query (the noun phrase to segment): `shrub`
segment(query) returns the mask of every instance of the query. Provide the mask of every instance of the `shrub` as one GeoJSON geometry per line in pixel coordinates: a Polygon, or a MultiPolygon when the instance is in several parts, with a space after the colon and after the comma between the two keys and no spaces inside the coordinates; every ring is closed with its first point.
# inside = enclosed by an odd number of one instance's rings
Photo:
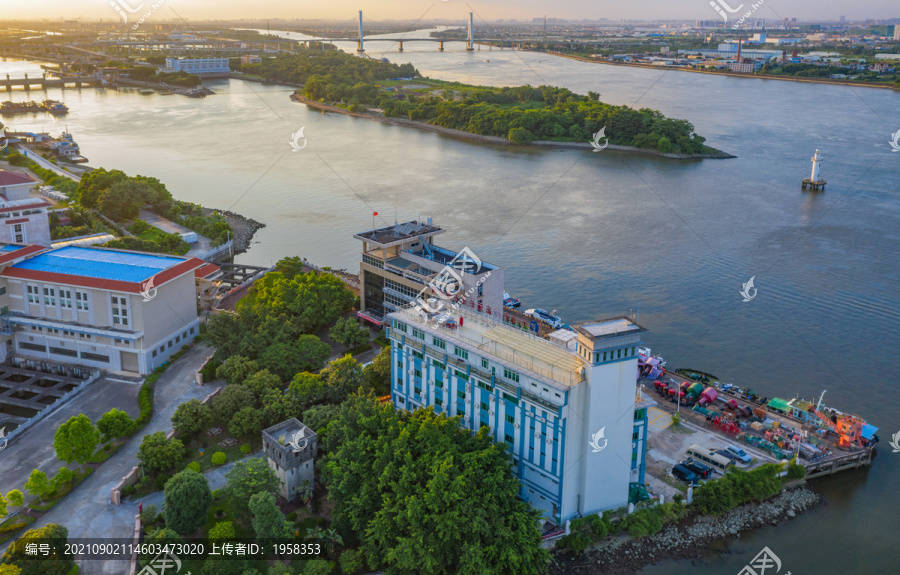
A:
{"type": "Polygon", "coordinates": [[[787,479],[801,479],[805,477],[806,473],[806,469],[802,465],[794,463],[790,463],[788,467],[787,474],[787,479]]]}
{"type": "Polygon", "coordinates": [[[158,510],[156,506],[151,504],[149,505],[141,511],[140,515],[142,523],[146,525],[152,524],[157,519],[158,515],[158,510]]]}
{"type": "Polygon", "coordinates": [[[61,467],[57,472],[53,480],[54,486],[57,490],[64,486],[68,484],[74,479],[75,475],[72,471],[65,467],[61,467]]]}
{"type": "Polygon", "coordinates": [[[200,463],[196,461],[191,461],[193,462],[188,463],[186,467],[187,468],[199,473],[201,469],[200,463]]]}
{"type": "Polygon", "coordinates": [[[286,517],[289,521],[295,522],[297,518],[298,515],[296,511],[292,511],[287,514],[286,517]]]}
{"type": "Polygon", "coordinates": [[[240,450],[241,453],[246,455],[250,453],[252,449],[249,443],[248,443],[241,445],[240,450]]]}
{"type": "Polygon", "coordinates": [[[315,559],[307,562],[303,570],[303,575],[329,575],[334,567],[333,562],[328,562],[324,560],[315,559]]]}
{"type": "Polygon", "coordinates": [[[346,573],[354,573],[364,568],[364,563],[362,555],[358,550],[348,549],[341,553],[339,561],[341,570],[346,573]]]}
{"type": "Polygon", "coordinates": [[[134,485],[125,485],[127,486],[123,486],[120,490],[120,493],[122,497],[126,497],[130,496],[134,494],[136,489],[134,485]]]}
{"type": "Polygon", "coordinates": [[[227,456],[222,452],[217,452],[212,455],[211,460],[212,464],[217,466],[222,465],[227,462],[227,456]]]}
{"type": "Polygon", "coordinates": [[[224,493],[222,489],[216,489],[211,492],[211,494],[214,500],[220,500],[223,496],[224,493]]]}
{"type": "Polygon", "coordinates": [[[217,540],[235,538],[235,531],[233,522],[227,521],[229,522],[217,522],[210,530],[208,536],[209,539],[217,540]]]}
{"type": "Polygon", "coordinates": [[[152,385],[145,382],[140,389],[138,397],[138,402],[140,413],[134,422],[134,427],[131,433],[134,433],[145,425],[149,420],[152,414],[153,406],[153,389],[152,385]]]}
{"type": "Polygon", "coordinates": [[[155,478],[155,485],[158,490],[163,490],[166,484],[171,477],[165,474],[161,474],[155,478]]]}

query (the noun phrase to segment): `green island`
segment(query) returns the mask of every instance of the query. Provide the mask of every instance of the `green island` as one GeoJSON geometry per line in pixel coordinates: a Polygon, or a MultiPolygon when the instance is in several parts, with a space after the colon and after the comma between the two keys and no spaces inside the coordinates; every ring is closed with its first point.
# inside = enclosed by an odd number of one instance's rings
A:
{"type": "Polygon", "coordinates": [[[659,112],[647,108],[637,109],[603,103],[594,91],[580,96],[567,89],[549,86],[487,87],[448,82],[422,77],[411,64],[398,65],[380,61],[361,58],[335,50],[300,49],[297,53],[266,59],[261,63],[247,64],[232,60],[232,67],[248,75],[272,81],[303,85],[294,98],[312,105],[327,105],[329,109],[385,119],[402,118],[413,122],[517,144],[542,143],[570,144],[590,149],[589,141],[604,128],[610,145],[654,153],[693,157],[731,157],[705,145],[705,138],[695,133],[693,124],[685,120],[668,118],[659,112]]]}

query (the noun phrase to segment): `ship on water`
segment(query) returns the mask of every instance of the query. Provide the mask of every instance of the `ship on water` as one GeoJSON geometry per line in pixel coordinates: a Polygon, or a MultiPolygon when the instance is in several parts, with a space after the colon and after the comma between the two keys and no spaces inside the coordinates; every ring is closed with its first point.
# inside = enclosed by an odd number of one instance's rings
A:
{"type": "Polygon", "coordinates": [[[64,103],[49,99],[39,103],[33,101],[21,102],[5,101],[0,106],[0,114],[9,115],[33,112],[39,112],[43,111],[48,112],[54,115],[64,115],[68,113],[69,109],[64,103]]]}

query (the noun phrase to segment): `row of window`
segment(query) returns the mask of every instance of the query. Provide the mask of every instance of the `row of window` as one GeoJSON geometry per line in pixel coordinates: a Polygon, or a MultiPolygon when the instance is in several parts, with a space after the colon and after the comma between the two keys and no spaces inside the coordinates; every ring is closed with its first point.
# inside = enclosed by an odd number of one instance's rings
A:
{"type": "MultiPolygon", "coordinates": [[[[81,359],[106,363],[109,363],[110,359],[109,356],[82,351],[80,354],[81,359]]],[[[48,353],[48,347],[43,345],[25,342],[19,342],[19,348],[43,353],[48,353]]],[[[74,350],[50,346],[49,353],[69,357],[79,357],[79,354],[74,350]]]]}
{"type": "MultiPolygon", "coordinates": [[[[57,288],[44,286],[42,289],[38,286],[29,284],[25,286],[28,303],[39,304],[43,302],[44,305],[57,306],[57,291],[59,296],[59,307],[66,309],[73,309],[73,290],[61,287],[57,288]]],[[[88,293],[75,290],[74,295],[75,295],[74,304],[77,309],[83,311],[89,311],[89,304],[88,293]]]]}
{"type": "MultiPolygon", "coordinates": [[[[632,347],[630,348],[623,348],[616,350],[612,350],[605,352],[593,352],[593,363],[597,363],[602,362],[631,357],[636,356],[636,347],[632,347]]],[[[585,346],[579,346],[580,354],[589,361],[591,361],[591,353],[585,346]]]]}
{"type": "Polygon", "coordinates": [[[30,326],[31,331],[45,333],[53,335],[59,335],[60,333],[64,336],[71,337],[75,337],[76,335],[80,338],[90,340],[93,338],[90,334],[65,330],[60,330],[56,328],[45,328],[41,326],[30,326]]]}
{"type": "Polygon", "coordinates": [[[157,357],[158,354],[165,353],[166,349],[173,347],[173,345],[179,343],[182,339],[187,341],[189,332],[192,336],[195,331],[195,327],[191,327],[188,331],[184,331],[181,335],[177,335],[173,340],[169,340],[167,343],[152,351],[152,357],[157,357]]]}

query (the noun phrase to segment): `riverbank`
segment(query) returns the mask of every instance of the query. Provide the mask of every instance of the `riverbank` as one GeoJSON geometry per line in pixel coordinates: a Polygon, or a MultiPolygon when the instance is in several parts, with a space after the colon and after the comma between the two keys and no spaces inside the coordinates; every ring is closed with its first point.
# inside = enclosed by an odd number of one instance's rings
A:
{"type": "Polygon", "coordinates": [[[646,566],[669,560],[693,559],[701,556],[703,551],[717,542],[726,542],[732,538],[739,538],[742,532],[770,525],[777,525],[821,504],[823,499],[806,485],[784,489],[780,494],[765,502],[745,504],[719,516],[708,516],[694,515],[681,524],[668,525],[655,535],[639,539],[621,536],[604,540],[584,554],[556,553],[547,571],[548,575],[576,574],[593,575],[633,575],[646,566]]]}
{"type": "Polygon", "coordinates": [[[204,216],[210,216],[217,214],[223,217],[227,223],[231,226],[234,233],[234,247],[233,252],[235,255],[247,252],[254,236],[256,231],[267,226],[265,224],[230,211],[201,207],[201,211],[204,216]]]}
{"type": "MultiPolygon", "coordinates": [[[[536,141],[526,144],[516,144],[503,137],[482,135],[408,119],[353,112],[343,108],[311,100],[295,92],[290,96],[292,100],[318,110],[337,113],[380,122],[384,124],[409,127],[440,134],[477,143],[499,145],[526,145],[552,148],[567,149],[592,150],[593,146],[588,142],[570,142],[536,141]]],[[[708,154],[683,154],[665,153],[654,150],[644,149],[628,146],[621,146],[609,144],[604,149],[632,154],[649,155],[674,159],[727,159],[737,157],[718,150],[708,154]]]]}
{"type": "Polygon", "coordinates": [[[636,63],[616,62],[553,52],[543,52],[549,55],[597,64],[604,64],[614,66],[623,66],[666,71],[670,70],[713,75],[727,76],[746,79],[762,79],[788,81],[800,83],[808,83],[862,87],[895,89],[892,85],[861,82],[846,81],[837,79],[809,78],[804,78],[767,74],[750,74],[716,70],[705,70],[672,66],[662,67],[636,63]]]}

